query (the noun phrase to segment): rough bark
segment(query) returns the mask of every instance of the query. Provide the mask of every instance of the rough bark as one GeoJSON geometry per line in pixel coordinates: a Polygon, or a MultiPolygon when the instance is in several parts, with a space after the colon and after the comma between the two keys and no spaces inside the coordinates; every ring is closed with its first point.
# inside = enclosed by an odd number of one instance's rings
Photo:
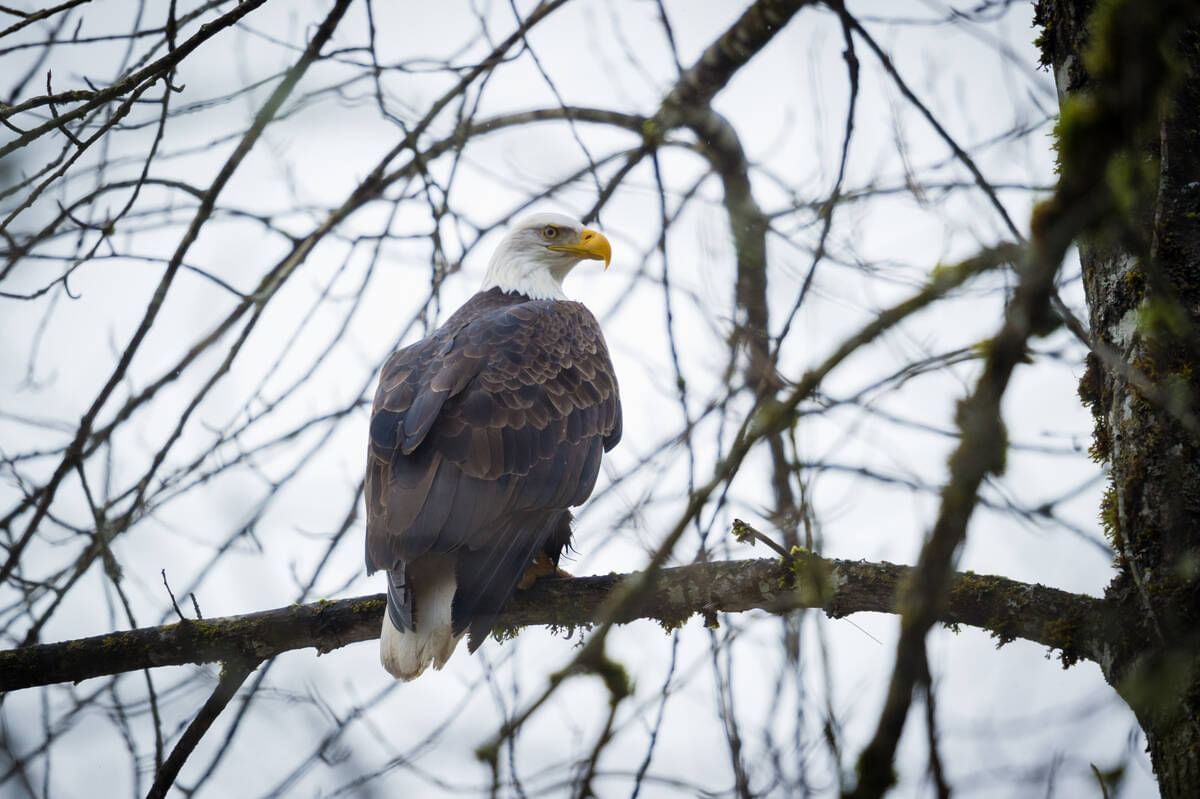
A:
{"type": "MultiPolygon", "coordinates": [[[[1167,3],[1131,4],[1118,16],[1121,5],[1083,0],[1044,0],[1038,4],[1044,63],[1053,68],[1064,116],[1086,112],[1100,84],[1119,64],[1121,89],[1131,94],[1140,90],[1156,54],[1137,39],[1155,16],[1168,14],[1172,31],[1155,43],[1165,47],[1170,100],[1147,120],[1128,118],[1119,134],[1137,136],[1141,146],[1120,163],[1110,164],[1108,179],[1116,207],[1110,222],[1078,243],[1093,337],[1162,390],[1152,399],[1093,355],[1079,391],[1095,417],[1094,456],[1109,466],[1111,481],[1100,515],[1119,555],[1119,572],[1107,591],[1107,600],[1123,607],[1133,623],[1118,636],[1100,661],[1108,680],[1132,706],[1147,736],[1152,761],[1164,797],[1200,796],[1200,520],[1200,442],[1179,423],[1179,411],[1194,411],[1200,398],[1200,37],[1195,8],[1167,3]]],[[[1060,157],[1070,153],[1060,142],[1060,157]]]]}
{"type": "MultiPolygon", "coordinates": [[[[378,638],[384,603],[382,594],[298,605],[232,617],[188,621],[0,652],[0,691],[92,678],[152,667],[210,662],[257,663],[287,651],[312,647],[323,653],[355,642],[378,638]]],[[[802,555],[788,560],[758,559],[699,564],[663,570],[649,593],[617,620],[656,619],[670,630],[696,615],[712,620],[719,613],[760,609],[781,614],[799,608],[821,608],[834,618],[865,611],[897,612],[897,589],[908,580],[912,567],[802,555]]],[[[1058,650],[1065,666],[1079,659],[1099,660],[1116,622],[1102,600],[999,577],[967,573],[954,576],[940,619],[947,624],[965,624],[990,630],[1001,644],[1021,637],[1058,650]]],[[[497,635],[503,639],[525,625],[546,625],[564,630],[593,623],[608,598],[626,581],[640,575],[611,575],[541,581],[528,591],[519,592],[498,620],[497,635]]]]}

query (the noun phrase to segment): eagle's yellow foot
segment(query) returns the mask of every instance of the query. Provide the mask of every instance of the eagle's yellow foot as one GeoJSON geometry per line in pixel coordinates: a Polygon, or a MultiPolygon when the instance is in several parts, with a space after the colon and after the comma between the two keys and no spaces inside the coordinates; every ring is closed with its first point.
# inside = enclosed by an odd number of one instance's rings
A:
{"type": "Polygon", "coordinates": [[[538,553],[517,584],[518,589],[525,590],[529,588],[539,579],[546,576],[565,577],[572,577],[569,573],[562,569],[556,567],[545,553],[538,553]]]}

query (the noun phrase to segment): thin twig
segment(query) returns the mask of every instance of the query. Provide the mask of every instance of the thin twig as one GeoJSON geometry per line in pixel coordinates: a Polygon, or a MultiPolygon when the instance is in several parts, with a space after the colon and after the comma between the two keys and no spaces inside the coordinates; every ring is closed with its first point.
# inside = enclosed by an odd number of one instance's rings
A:
{"type": "Polygon", "coordinates": [[[169,585],[164,567],[161,571],[162,581],[166,589],[170,599],[171,604],[176,614],[181,622],[187,621],[183,614],[169,585]]]}

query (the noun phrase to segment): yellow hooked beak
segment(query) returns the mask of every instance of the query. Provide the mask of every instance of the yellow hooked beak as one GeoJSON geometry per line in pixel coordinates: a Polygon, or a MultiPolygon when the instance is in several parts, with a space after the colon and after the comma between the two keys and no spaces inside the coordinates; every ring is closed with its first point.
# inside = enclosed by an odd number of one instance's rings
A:
{"type": "Polygon", "coordinates": [[[579,242],[575,244],[556,244],[548,245],[549,250],[568,253],[584,259],[604,261],[604,269],[608,268],[611,261],[612,250],[609,240],[601,233],[589,228],[585,228],[581,231],[579,242]]]}

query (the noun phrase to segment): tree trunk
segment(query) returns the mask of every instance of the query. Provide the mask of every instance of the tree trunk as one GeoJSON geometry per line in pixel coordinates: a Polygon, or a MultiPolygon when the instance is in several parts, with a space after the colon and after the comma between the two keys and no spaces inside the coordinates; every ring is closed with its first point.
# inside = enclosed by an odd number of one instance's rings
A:
{"type": "MultiPolygon", "coordinates": [[[[1139,156],[1109,163],[1106,175],[1117,206],[1111,223],[1078,242],[1094,347],[1079,393],[1096,418],[1092,455],[1109,466],[1110,483],[1101,508],[1101,520],[1118,554],[1118,573],[1106,592],[1109,599],[1123,604],[1142,623],[1124,634],[1101,664],[1107,679],[1131,706],[1147,736],[1150,754],[1163,797],[1200,797],[1200,446],[1195,419],[1200,408],[1200,40],[1193,15],[1191,27],[1175,33],[1179,45],[1170,56],[1170,101],[1142,130],[1145,145],[1139,156]],[[1142,388],[1135,388],[1139,374],[1147,379],[1142,388]]],[[[1094,75],[1111,58],[1135,92],[1141,72],[1136,65],[1143,52],[1134,36],[1102,31],[1112,22],[1111,4],[1086,0],[1041,0],[1037,7],[1044,64],[1054,70],[1063,116],[1083,109],[1094,75]],[[1129,45],[1101,52],[1098,42],[1104,39],[1129,45]]],[[[1157,3],[1143,3],[1144,13],[1153,14],[1157,3]]]]}

